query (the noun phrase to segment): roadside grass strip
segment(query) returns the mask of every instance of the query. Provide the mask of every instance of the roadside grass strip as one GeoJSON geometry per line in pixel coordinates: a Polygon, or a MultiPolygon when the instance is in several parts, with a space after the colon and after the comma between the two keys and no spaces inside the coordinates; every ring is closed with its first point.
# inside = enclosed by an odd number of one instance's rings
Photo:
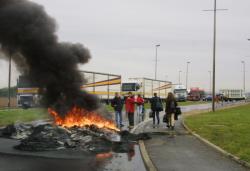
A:
{"type": "Polygon", "coordinates": [[[33,108],[31,109],[8,109],[0,110],[0,126],[3,126],[17,122],[28,122],[36,120],[44,119],[48,119],[50,117],[45,109],[33,108]]]}
{"type": "Polygon", "coordinates": [[[186,125],[194,132],[198,134],[212,143],[220,147],[226,151],[238,157],[242,160],[250,162],[250,104],[246,105],[217,111],[214,113],[212,112],[204,113],[197,115],[191,115],[186,117],[185,120],[186,125]]]}

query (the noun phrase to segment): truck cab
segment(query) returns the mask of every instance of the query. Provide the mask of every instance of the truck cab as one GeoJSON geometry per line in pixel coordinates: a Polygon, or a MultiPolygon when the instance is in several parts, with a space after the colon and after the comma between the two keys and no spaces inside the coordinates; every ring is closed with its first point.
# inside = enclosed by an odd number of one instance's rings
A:
{"type": "Polygon", "coordinates": [[[175,97],[177,101],[186,101],[187,99],[187,90],[185,86],[183,85],[173,85],[172,88],[172,92],[173,92],[175,97]]]}

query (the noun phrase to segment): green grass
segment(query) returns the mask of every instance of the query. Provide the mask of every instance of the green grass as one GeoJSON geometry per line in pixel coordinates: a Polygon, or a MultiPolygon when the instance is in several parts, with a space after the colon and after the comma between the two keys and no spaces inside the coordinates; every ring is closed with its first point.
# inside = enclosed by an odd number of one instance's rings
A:
{"type": "Polygon", "coordinates": [[[198,134],[207,139],[211,142],[222,148],[227,151],[239,157],[243,160],[250,162],[250,104],[247,105],[228,109],[221,110],[214,113],[211,112],[198,115],[189,116],[185,119],[186,125],[198,134]]]}
{"type": "Polygon", "coordinates": [[[9,109],[1,110],[0,111],[0,126],[2,126],[17,122],[17,121],[24,122],[28,122],[41,119],[45,119],[49,117],[46,110],[42,109],[35,109],[31,108],[33,109],[26,109],[28,110],[20,109],[13,109],[7,110],[9,109]]]}

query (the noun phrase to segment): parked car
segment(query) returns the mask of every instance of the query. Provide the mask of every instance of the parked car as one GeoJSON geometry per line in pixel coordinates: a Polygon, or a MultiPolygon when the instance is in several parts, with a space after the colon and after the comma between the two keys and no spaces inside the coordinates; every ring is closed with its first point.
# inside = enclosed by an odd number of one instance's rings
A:
{"type": "Polygon", "coordinates": [[[212,101],[212,95],[206,95],[205,98],[204,96],[202,100],[205,101],[212,101]]]}

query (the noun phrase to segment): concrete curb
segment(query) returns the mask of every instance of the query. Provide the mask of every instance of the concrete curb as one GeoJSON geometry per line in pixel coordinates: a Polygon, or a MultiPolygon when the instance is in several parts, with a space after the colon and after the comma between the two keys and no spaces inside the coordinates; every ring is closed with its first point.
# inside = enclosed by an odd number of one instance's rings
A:
{"type": "MultiPolygon", "coordinates": [[[[145,166],[147,170],[148,171],[157,171],[157,169],[154,164],[150,158],[149,154],[148,153],[145,145],[143,140],[140,140],[139,142],[139,146],[142,158],[145,166]]],[[[146,120],[137,125],[136,124],[136,128],[135,126],[131,131],[133,133],[138,129],[146,124],[153,119],[146,119],[146,120]]]]}
{"type": "Polygon", "coordinates": [[[147,170],[148,171],[157,171],[157,169],[150,158],[150,157],[145,146],[144,141],[140,140],[139,143],[140,150],[145,166],[147,170]]]}
{"type": "Polygon", "coordinates": [[[184,118],[182,121],[182,125],[183,125],[185,129],[198,139],[202,142],[214,149],[220,153],[227,157],[244,166],[248,168],[250,168],[250,163],[247,162],[242,160],[238,157],[226,151],[219,147],[202,137],[191,130],[185,123],[184,118]]]}

